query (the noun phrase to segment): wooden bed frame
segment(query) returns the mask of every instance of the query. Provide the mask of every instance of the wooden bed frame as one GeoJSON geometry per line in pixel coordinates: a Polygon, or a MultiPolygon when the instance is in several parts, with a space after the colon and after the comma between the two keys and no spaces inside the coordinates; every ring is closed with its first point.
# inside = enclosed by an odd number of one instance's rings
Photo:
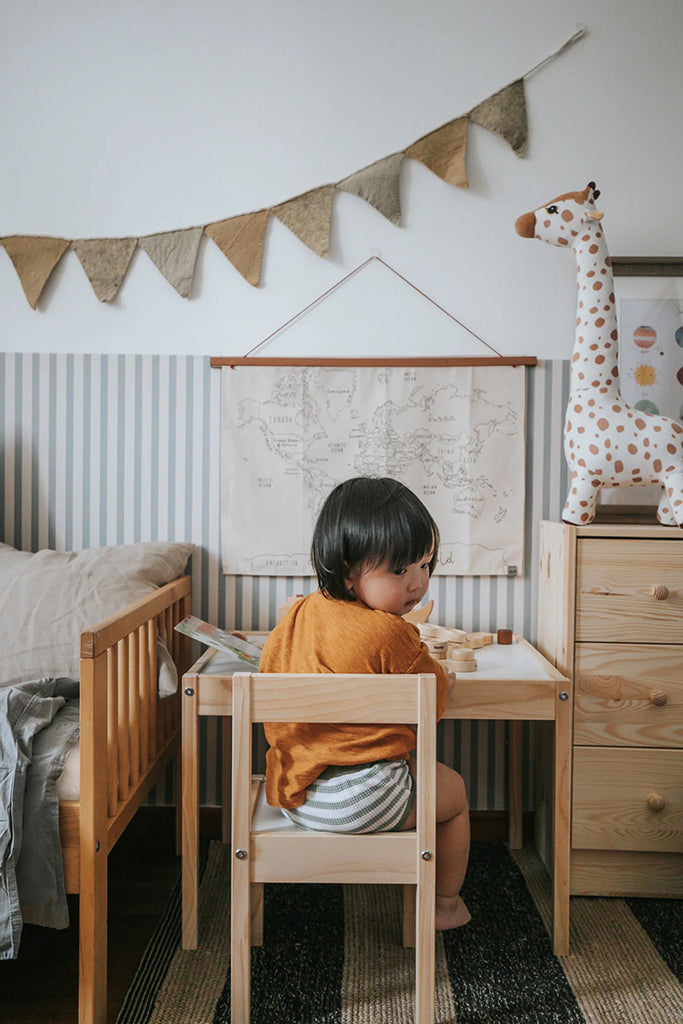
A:
{"type": "MultiPolygon", "coordinates": [[[[189,666],[189,641],[172,627],[190,612],[190,577],[183,575],[81,634],[80,671],[80,800],[60,802],[60,833],[67,893],[79,893],[79,1024],[105,1024],[107,1016],[107,935],[108,855],[151,790],[161,778],[167,764],[179,751],[180,694],[183,674],[189,666]],[[178,669],[178,686],[175,695],[159,697],[157,675],[157,635],[166,645],[178,669]]],[[[180,784],[176,785],[176,824],[179,848],[180,813],[180,784]]]]}

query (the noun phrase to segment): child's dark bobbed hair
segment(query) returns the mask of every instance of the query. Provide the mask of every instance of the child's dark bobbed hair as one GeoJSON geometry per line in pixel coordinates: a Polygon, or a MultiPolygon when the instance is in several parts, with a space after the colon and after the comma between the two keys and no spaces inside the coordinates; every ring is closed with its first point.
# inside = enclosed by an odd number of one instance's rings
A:
{"type": "Polygon", "coordinates": [[[436,566],[439,543],[439,532],[433,518],[418,497],[402,483],[391,478],[356,477],[343,482],[333,489],[323,504],[314,529],[311,554],[320,590],[328,597],[346,600],[354,600],[347,588],[346,577],[349,570],[364,565],[376,567],[388,560],[390,571],[402,568],[430,555],[430,576],[436,566]]]}

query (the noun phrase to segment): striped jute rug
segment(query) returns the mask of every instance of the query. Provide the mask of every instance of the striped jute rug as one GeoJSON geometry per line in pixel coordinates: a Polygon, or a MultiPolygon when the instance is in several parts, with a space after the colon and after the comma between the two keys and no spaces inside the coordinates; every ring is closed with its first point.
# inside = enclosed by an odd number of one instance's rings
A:
{"type": "MultiPolygon", "coordinates": [[[[473,843],[464,896],[474,918],[468,927],[437,936],[436,1024],[681,1024],[683,1020],[683,902],[576,898],[572,899],[571,956],[554,958],[545,928],[551,912],[548,879],[535,853],[526,850],[512,857],[502,843],[473,843]]],[[[414,954],[400,945],[400,892],[391,886],[266,885],[265,945],[252,953],[252,1024],[406,1024],[413,1019],[414,954]]],[[[229,850],[218,843],[210,844],[200,899],[201,942],[198,951],[179,950],[180,900],[176,891],[123,1005],[117,1024],[229,1024],[229,850]]]]}

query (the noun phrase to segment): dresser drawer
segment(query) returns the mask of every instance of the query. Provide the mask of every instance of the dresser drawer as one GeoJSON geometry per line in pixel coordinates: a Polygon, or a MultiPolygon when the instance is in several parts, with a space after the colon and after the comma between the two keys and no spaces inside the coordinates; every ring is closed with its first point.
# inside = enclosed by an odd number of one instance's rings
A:
{"type": "Polygon", "coordinates": [[[683,645],[590,644],[582,642],[575,647],[574,744],[659,747],[683,747],[683,645]]]}
{"type": "Polygon", "coordinates": [[[661,643],[680,643],[683,636],[683,543],[672,540],[581,538],[577,544],[576,587],[576,641],[589,641],[661,643]]]}
{"type": "Polygon", "coordinates": [[[575,848],[672,852],[683,851],[683,750],[574,747],[572,844],[575,848]]]}

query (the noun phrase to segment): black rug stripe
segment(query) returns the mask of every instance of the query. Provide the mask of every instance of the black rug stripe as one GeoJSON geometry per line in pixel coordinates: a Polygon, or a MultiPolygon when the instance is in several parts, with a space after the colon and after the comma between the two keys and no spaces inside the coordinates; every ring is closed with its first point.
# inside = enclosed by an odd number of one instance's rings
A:
{"type": "Polygon", "coordinates": [[[626,899],[627,905],[641,925],[666,964],[681,984],[683,984],[683,900],[635,899],[626,899]]]}
{"type": "MultiPolygon", "coordinates": [[[[180,876],[172,889],[167,904],[156,928],[146,948],[142,959],[124,999],[115,1024],[146,1024],[151,1015],[158,992],[165,978],[181,938],[182,902],[182,885],[180,876]]],[[[209,845],[203,842],[200,847],[198,868],[201,879],[208,860],[209,845]]]]}
{"type": "MultiPolygon", "coordinates": [[[[330,884],[271,884],[265,886],[264,919],[264,942],[262,947],[251,949],[251,1024],[341,1024],[341,989],[344,966],[344,903],[342,886],[330,884]]],[[[216,1008],[213,1024],[230,1024],[230,970],[226,985],[216,1008]]]]}
{"type": "Polygon", "coordinates": [[[150,1017],[158,991],[167,973],[180,939],[181,919],[181,884],[179,880],[175,885],[158,926],[145,951],[141,967],[139,967],[127,992],[116,1020],[116,1024],[144,1024],[150,1017]]]}
{"type": "Polygon", "coordinates": [[[458,1024],[521,1024],[584,1024],[585,1019],[559,962],[553,955],[551,943],[521,872],[502,843],[477,842],[472,845],[472,852],[462,895],[473,917],[466,927],[444,933],[444,945],[458,1024]]]}

